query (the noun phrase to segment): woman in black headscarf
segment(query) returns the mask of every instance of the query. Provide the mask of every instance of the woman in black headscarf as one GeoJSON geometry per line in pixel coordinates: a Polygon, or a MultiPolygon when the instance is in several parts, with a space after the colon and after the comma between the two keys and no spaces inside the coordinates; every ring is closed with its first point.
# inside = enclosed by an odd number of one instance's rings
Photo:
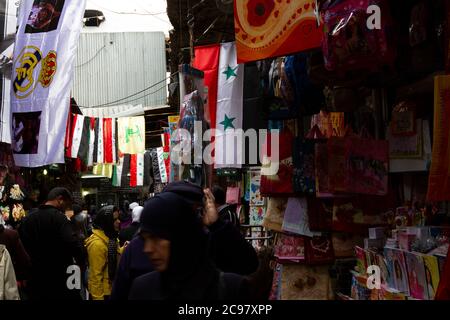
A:
{"type": "MultiPolygon", "coordinates": [[[[234,274],[221,273],[211,261],[208,254],[208,236],[205,230],[199,211],[194,209],[184,198],[173,192],[164,192],[147,201],[141,217],[141,230],[140,234],[144,240],[144,251],[149,257],[156,271],[144,275],[136,279],[133,283],[129,298],[133,300],[213,300],[238,299],[244,296],[245,282],[241,276],[234,274]]],[[[207,189],[206,194],[205,210],[215,210],[214,199],[211,192],[207,189]]]]}
{"type": "Polygon", "coordinates": [[[117,267],[118,256],[121,250],[118,245],[118,236],[120,220],[119,219],[119,208],[112,206],[105,206],[99,210],[94,220],[93,227],[93,233],[85,242],[88,254],[89,271],[88,280],[88,290],[93,300],[102,300],[106,299],[111,295],[112,283],[114,279],[117,267]]]}

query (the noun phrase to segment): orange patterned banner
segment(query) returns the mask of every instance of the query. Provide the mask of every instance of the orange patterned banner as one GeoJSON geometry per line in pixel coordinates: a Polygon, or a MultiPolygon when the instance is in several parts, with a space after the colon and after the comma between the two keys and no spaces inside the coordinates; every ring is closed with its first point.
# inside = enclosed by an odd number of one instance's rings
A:
{"type": "Polygon", "coordinates": [[[322,28],[318,26],[316,11],[316,0],[235,0],[235,31],[238,59],[238,63],[242,63],[290,54],[320,47],[323,33],[322,28]]]}

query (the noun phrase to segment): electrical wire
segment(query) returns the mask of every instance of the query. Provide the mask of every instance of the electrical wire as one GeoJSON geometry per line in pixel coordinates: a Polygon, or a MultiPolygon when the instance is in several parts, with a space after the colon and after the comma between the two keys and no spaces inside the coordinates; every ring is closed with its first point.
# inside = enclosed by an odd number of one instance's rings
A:
{"type": "Polygon", "coordinates": [[[106,49],[106,45],[103,46],[103,47],[98,50],[92,58],[85,62],[79,65],[75,66],[75,68],[79,68],[85,65],[86,65],[95,59],[100,53],[105,47],[106,49]]]}
{"type": "Polygon", "coordinates": [[[155,16],[168,13],[166,11],[162,12],[153,13],[149,12],[146,10],[148,13],[135,12],[121,12],[113,10],[107,8],[97,4],[97,3],[91,1],[94,5],[98,7],[113,13],[127,15],[138,15],[151,16],[155,16]]]}
{"type": "MultiPolygon", "coordinates": [[[[116,104],[119,102],[125,103],[127,103],[123,101],[138,95],[150,89],[155,87],[160,84],[166,81],[180,72],[176,71],[168,77],[144,89],[140,91],[126,97],[110,102],[104,104],[87,107],[85,108],[97,108],[109,106],[116,104]]],[[[161,90],[167,86],[165,85],[161,88],[154,92],[148,95],[153,94],[161,90]]],[[[142,98],[144,97],[142,97],[137,99],[128,101],[127,102],[138,100],[142,98]]]]}

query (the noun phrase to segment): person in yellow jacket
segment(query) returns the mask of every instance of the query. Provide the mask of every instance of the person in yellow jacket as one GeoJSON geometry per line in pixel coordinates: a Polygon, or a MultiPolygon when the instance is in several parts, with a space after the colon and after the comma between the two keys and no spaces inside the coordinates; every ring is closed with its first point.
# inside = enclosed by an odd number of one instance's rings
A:
{"type": "Polygon", "coordinates": [[[112,206],[104,206],[98,213],[95,218],[93,225],[93,234],[84,242],[88,253],[88,264],[89,268],[88,275],[88,290],[92,300],[107,300],[111,294],[112,287],[118,263],[118,259],[123,249],[119,247],[118,233],[120,224],[119,215],[119,208],[112,206]]]}

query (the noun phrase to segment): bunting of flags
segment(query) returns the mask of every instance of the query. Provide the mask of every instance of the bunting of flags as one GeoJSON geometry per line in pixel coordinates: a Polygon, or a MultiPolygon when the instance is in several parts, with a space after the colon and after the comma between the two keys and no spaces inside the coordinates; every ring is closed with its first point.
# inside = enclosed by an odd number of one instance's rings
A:
{"type": "Polygon", "coordinates": [[[150,151],[145,152],[145,124],[144,117],[122,118],[118,119],[112,118],[94,118],[76,114],[71,114],[68,124],[66,143],[66,157],[75,159],[79,159],[86,165],[93,168],[93,174],[105,176],[111,179],[113,186],[120,187],[125,187],[128,183],[130,187],[138,187],[152,184],[152,164],[150,151]],[[128,153],[124,153],[119,150],[119,146],[128,153]]]}

